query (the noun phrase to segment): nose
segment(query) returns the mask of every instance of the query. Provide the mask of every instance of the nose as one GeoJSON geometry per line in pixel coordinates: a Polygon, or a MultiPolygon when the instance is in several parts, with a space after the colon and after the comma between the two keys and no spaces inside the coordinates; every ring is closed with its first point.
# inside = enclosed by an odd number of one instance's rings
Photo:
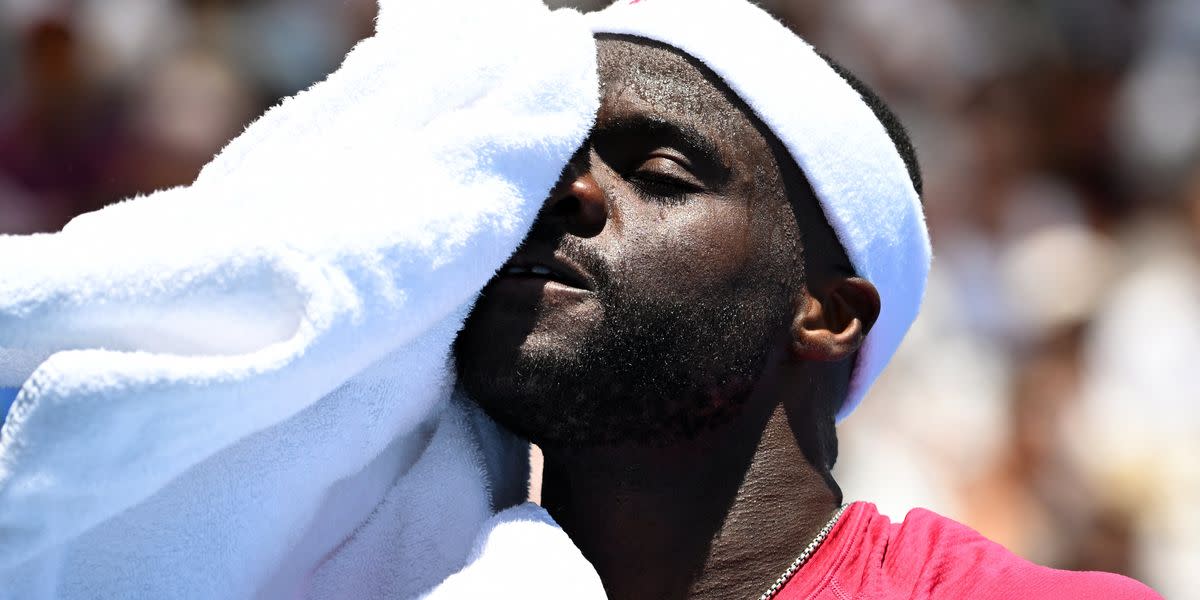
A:
{"type": "Polygon", "coordinates": [[[572,159],[564,171],[562,178],[551,193],[543,209],[545,218],[557,222],[565,232],[580,237],[592,237],[598,235],[605,227],[608,217],[608,199],[605,191],[596,180],[589,157],[585,150],[572,159]]]}

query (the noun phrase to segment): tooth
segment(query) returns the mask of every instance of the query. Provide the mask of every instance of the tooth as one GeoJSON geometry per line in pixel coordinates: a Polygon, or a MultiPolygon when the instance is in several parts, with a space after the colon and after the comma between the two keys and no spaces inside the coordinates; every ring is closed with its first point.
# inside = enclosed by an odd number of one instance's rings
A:
{"type": "Polygon", "coordinates": [[[530,269],[531,272],[538,275],[551,275],[551,270],[543,266],[532,266],[530,269]]]}

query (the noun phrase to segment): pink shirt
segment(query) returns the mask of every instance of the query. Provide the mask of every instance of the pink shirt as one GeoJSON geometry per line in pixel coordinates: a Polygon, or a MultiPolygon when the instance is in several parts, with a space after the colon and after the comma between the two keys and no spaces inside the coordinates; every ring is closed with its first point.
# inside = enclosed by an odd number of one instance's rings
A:
{"type": "Polygon", "coordinates": [[[776,596],[780,600],[849,600],[922,599],[1019,600],[1046,598],[1080,598],[1090,600],[1162,599],[1160,595],[1135,580],[1109,573],[1063,571],[1039,566],[1021,558],[964,525],[921,508],[910,511],[902,523],[893,524],[870,503],[858,502],[851,505],[814,555],[776,596]]]}

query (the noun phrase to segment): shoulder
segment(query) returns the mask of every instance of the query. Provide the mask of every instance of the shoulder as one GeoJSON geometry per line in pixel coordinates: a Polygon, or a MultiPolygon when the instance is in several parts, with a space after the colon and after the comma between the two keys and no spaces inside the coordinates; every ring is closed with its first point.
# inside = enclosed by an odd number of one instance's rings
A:
{"type": "Polygon", "coordinates": [[[1146,586],[1132,579],[1111,573],[1063,571],[1037,565],[1020,557],[963,524],[924,509],[913,509],[902,522],[893,525],[883,566],[885,574],[892,584],[915,598],[971,598],[982,599],[1055,598],[1102,598],[1120,600],[1161,600],[1161,596],[1146,586]]]}

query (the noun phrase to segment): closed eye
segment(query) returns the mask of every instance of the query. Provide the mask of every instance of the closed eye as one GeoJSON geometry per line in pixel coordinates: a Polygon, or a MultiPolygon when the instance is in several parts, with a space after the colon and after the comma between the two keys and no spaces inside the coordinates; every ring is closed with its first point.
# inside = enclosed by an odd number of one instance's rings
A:
{"type": "Polygon", "coordinates": [[[704,190],[704,184],[685,164],[684,158],[661,152],[655,152],[633,170],[628,178],[653,195],[660,196],[675,197],[704,190]]]}

